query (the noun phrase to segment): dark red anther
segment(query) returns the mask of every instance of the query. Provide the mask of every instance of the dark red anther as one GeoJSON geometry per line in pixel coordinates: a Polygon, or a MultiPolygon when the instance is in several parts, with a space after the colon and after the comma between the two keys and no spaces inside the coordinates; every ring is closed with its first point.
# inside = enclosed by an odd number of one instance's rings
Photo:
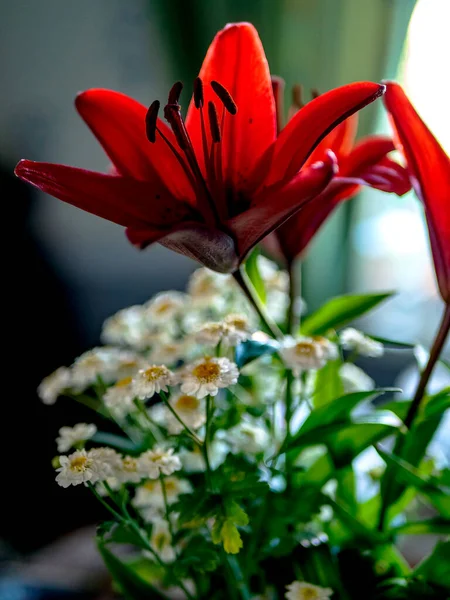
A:
{"type": "Polygon", "coordinates": [[[187,140],[178,104],[167,104],[164,108],[164,116],[170,125],[175,136],[177,140],[179,147],[184,150],[189,147],[189,141],[187,140]]]}
{"type": "Polygon", "coordinates": [[[204,102],[203,83],[199,76],[194,81],[194,93],[193,91],[194,99],[194,103],[196,108],[198,109],[204,106],[204,102]]]}
{"type": "Polygon", "coordinates": [[[146,120],[145,118],[146,126],[146,132],[147,138],[151,143],[155,143],[156,139],[157,119],[160,106],[160,102],[156,99],[150,106],[146,114],[146,120]]]}
{"type": "Polygon", "coordinates": [[[315,99],[320,96],[320,93],[317,88],[313,88],[312,87],[311,92],[312,99],[315,99]]]}
{"type": "Polygon", "coordinates": [[[213,90],[219,98],[223,104],[225,108],[230,114],[235,115],[237,112],[237,106],[233,99],[231,95],[226,88],[216,81],[211,81],[211,86],[213,90]]]}
{"type": "Polygon", "coordinates": [[[210,129],[211,135],[213,142],[217,143],[221,141],[221,135],[218,118],[217,111],[215,105],[212,101],[208,101],[208,113],[210,129]]]}
{"type": "Polygon", "coordinates": [[[168,104],[177,104],[179,103],[179,99],[183,88],[183,86],[182,82],[178,81],[172,87],[169,93],[168,98],[168,104]]]}

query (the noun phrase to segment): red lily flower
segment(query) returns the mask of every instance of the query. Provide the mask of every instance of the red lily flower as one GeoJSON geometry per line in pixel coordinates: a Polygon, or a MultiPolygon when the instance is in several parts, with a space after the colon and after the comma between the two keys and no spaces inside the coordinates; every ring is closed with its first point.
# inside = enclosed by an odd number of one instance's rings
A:
{"type": "Polygon", "coordinates": [[[450,306],[450,159],[415,110],[400,85],[393,82],[388,82],[385,104],[390,116],[396,135],[396,141],[399,149],[405,157],[413,186],[416,193],[423,203],[428,227],[435,270],[441,295],[445,303],[450,306]]]}
{"type": "Polygon", "coordinates": [[[251,248],[325,188],[333,177],[335,165],[331,154],[316,164],[304,165],[316,146],[340,122],[384,93],[384,86],[367,82],[354,83],[328,92],[301,109],[277,138],[276,113],[268,65],[256,30],[248,22],[228,26],[217,34],[209,49],[194,88],[194,94],[184,123],[178,102],[182,85],[174,84],[163,112],[170,128],[157,118],[159,103],[154,101],[149,110],[122,94],[106,90],[92,89],[79,95],[75,102],[78,111],[101,143],[114,166],[114,173],[102,174],[60,165],[21,161],[15,169],[18,176],[62,200],[126,227],[126,233],[131,242],[141,248],[157,241],[220,272],[234,272],[251,248]]]}
{"type": "MultiPolygon", "coordinates": [[[[292,263],[296,258],[304,254],[313,237],[339,204],[354,197],[359,192],[361,184],[403,196],[411,187],[407,170],[387,156],[395,149],[393,140],[386,136],[368,136],[355,143],[359,115],[354,114],[339,125],[321,141],[305,163],[305,168],[317,161],[324,160],[327,151],[332,151],[336,156],[339,169],[328,186],[285,222],[271,235],[267,237],[264,243],[266,248],[275,258],[283,260],[288,264],[292,263]]],[[[275,81],[274,95],[277,100],[280,96],[278,85],[275,81]]]]}

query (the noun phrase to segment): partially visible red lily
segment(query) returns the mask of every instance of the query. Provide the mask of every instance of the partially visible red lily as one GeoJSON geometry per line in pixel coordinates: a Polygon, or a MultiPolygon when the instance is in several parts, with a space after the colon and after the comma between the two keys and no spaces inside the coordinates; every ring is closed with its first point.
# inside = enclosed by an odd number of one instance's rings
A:
{"type": "Polygon", "coordinates": [[[441,147],[436,139],[419,116],[400,86],[393,82],[388,82],[385,103],[386,107],[390,114],[392,124],[396,133],[396,140],[399,148],[405,156],[414,189],[423,204],[427,221],[434,264],[440,292],[445,303],[450,306],[450,159],[441,147]]]}
{"type": "MultiPolygon", "coordinates": [[[[265,247],[273,256],[290,264],[298,257],[304,255],[309,244],[322,225],[340,203],[353,197],[359,192],[361,184],[403,196],[411,187],[407,170],[387,155],[395,149],[392,139],[386,136],[376,135],[368,136],[355,143],[359,115],[354,114],[340,124],[324,138],[311,154],[305,164],[305,168],[317,161],[323,160],[327,151],[332,151],[337,159],[338,171],[330,183],[325,189],[290,218],[265,240],[265,247]]],[[[279,82],[275,80],[274,97],[279,100],[279,82]]]]}
{"type": "Polygon", "coordinates": [[[178,102],[182,85],[174,84],[163,112],[170,129],[158,117],[159,102],[154,102],[149,109],[121,94],[107,90],[93,89],[78,95],[76,107],[104,148],[114,166],[114,173],[102,174],[60,165],[21,161],[15,169],[18,176],[62,200],[126,227],[129,241],[141,248],[157,241],[220,272],[234,272],[253,246],[326,188],[335,173],[335,163],[332,154],[321,154],[318,162],[308,159],[323,138],[340,122],[384,93],[384,86],[367,82],[354,83],[331,91],[312,101],[298,112],[277,138],[276,111],[268,65],[258,34],[251,24],[241,23],[228,26],[217,34],[209,49],[194,88],[194,94],[184,122],[178,102]]]}

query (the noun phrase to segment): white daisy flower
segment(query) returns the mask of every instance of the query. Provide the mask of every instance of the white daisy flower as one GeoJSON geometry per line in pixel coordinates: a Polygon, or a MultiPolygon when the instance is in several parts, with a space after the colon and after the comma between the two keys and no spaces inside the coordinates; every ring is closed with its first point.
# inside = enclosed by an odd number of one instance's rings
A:
{"type": "Polygon", "coordinates": [[[97,492],[100,496],[104,497],[109,495],[108,489],[106,488],[104,484],[107,484],[110,489],[114,491],[118,491],[122,484],[117,477],[109,477],[100,482],[96,483],[95,488],[97,492]]]}
{"type": "Polygon", "coordinates": [[[340,368],[339,372],[343,385],[345,393],[357,392],[358,391],[370,391],[375,389],[375,381],[360,368],[352,363],[345,363],[340,368]]]}
{"type": "Polygon", "coordinates": [[[295,581],[287,586],[287,591],[285,595],[286,600],[329,600],[333,593],[332,588],[324,588],[305,582],[295,581]]]}
{"type": "Polygon", "coordinates": [[[104,322],[101,335],[101,339],[103,343],[115,345],[134,345],[134,340],[139,336],[140,332],[144,326],[144,316],[145,314],[144,307],[140,305],[136,305],[120,310],[114,315],[110,317],[104,322]]]}
{"type": "Polygon", "coordinates": [[[187,297],[186,294],[175,291],[170,291],[158,294],[145,304],[146,318],[152,323],[161,323],[165,324],[169,320],[179,315],[185,306],[187,297]]]}
{"type": "Polygon", "coordinates": [[[224,357],[216,358],[204,357],[188,365],[181,370],[179,374],[179,379],[181,383],[181,391],[186,394],[195,396],[200,399],[204,398],[209,395],[215,396],[220,388],[226,388],[237,383],[239,375],[238,369],[235,363],[224,357]]]}
{"type": "Polygon", "coordinates": [[[275,263],[262,255],[258,255],[257,262],[258,268],[265,285],[266,291],[277,291],[287,293],[289,286],[289,277],[287,272],[279,269],[275,263]]]}
{"type": "MultiPolygon", "coordinates": [[[[174,410],[189,428],[195,430],[200,428],[206,421],[206,409],[204,401],[200,400],[196,396],[179,393],[170,398],[170,403],[174,410]]],[[[165,406],[166,414],[166,422],[169,433],[173,434],[177,434],[183,431],[183,426],[165,406]]]]}
{"type": "Polygon", "coordinates": [[[222,300],[224,290],[232,281],[231,276],[224,274],[220,274],[205,268],[201,268],[194,271],[189,279],[187,289],[188,292],[194,305],[201,305],[210,306],[212,301],[216,299],[219,301],[222,300]]]}
{"type": "Polygon", "coordinates": [[[340,332],[340,342],[343,347],[348,350],[353,351],[360,355],[374,358],[381,357],[384,353],[384,348],[383,344],[365,335],[361,332],[353,328],[346,328],[340,332]]]}
{"type": "Polygon", "coordinates": [[[71,387],[71,369],[64,367],[60,367],[43,379],[38,388],[37,391],[39,397],[44,404],[50,405],[54,404],[63,391],[71,387]]]}
{"type": "Polygon", "coordinates": [[[72,379],[73,385],[78,391],[82,391],[97,381],[99,376],[107,383],[114,381],[132,373],[139,368],[139,358],[132,352],[118,348],[105,346],[92,349],[86,352],[76,359],[72,367],[72,379]]]}
{"type": "Polygon", "coordinates": [[[151,479],[157,479],[162,474],[168,476],[181,469],[182,467],[179,457],[173,454],[173,449],[166,450],[161,448],[156,447],[153,449],[147,451],[140,455],[137,461],[137,469],[140,475],[143,477],[151,479]]]}
{"type": "Polygon", "coordinates": [[[114,418],[119,420],[125,418],[135,407],[133,402],[135,395],[133,387],[133,381],[131,376],[122,379],[108,388],[103,397],[103,401],[105,406],[114,418]]]}
{"type": "MultiPolygon", "coordinates": [[[[135,496],[132,502],[133,506],[139,509],[149,509],[164,510],[164,498],[160,479],[146,481],[143,485],[136,488],[135,496]]],[[[168,476],[164,480],[168,503],[169,505],[177,501],[180,495],[192,492],[192,487],[189,481],[185,479],[180,479],[176,477],[168,476]]]]}
{"type": "Polygon", "coordinates": [[[89,456],[95,460],[98,464],[102,463],[105,469],[110,471],[109,475],[115,477],[121,472],[122,466],[122,459],[121,455],[111,448],[107,447],[98,447],[96,448],[92,448],[89,452],[89,456]]]}
{"type": "Polygon", "coordinates": [[[330,342],[325,338],[320,337],[316,338],[308,337],[299,338],[295,339],[287,335],[280,350],[280,353],[287,367],[298,373],[307,370],[316,370],[321,368],[325,365],[327,361],[336,358],[337,354],[336,346],[330,342]]]}
{"type": "Polygon", "coordinates": [[[71,448],[92,438],[98,430],[95,424],[78,423],[73,427],[61,427],[59,430],[59,435],[56,440],[58,452],[66,452],[71,448]]]}
{"type": "Polygon", "coordinates": [[[166,364],[173,365],[183,358],[186,350],[186,343],[182,340],[178,341],[172,340],[165,340],[153,346],[152,351],[149,357],[149,360],[156,364],[166,364]]]}
{"type": "Polygon", "coordinates": [[[233,453],[240,453],[257,454],[266,450],[270,440],[269,434],[266,428],[260,424],[250,422],[250,420],[243,420],[234,427],[228,430],[220,432],[220,437],[227,440],[233,453]]]}
{"type": "Polygon", "coordinates": [[[151,545],[161,559],[165,562],[172,562],[175,560],[176,556],[175,550],[172,545],[172,540],[169,526],[166,520],[158,519],[153,522],[150,540],[151,545]]]}
{"type": "Polygon", "coordinates": [[[122,457],[122,463],[120,469],[118,469],[117,474],[118,480],[122,483],[139,483],[142,478],[139,472],[138,461],[137,457],[128,456],[122,457]]]}
{"type": "Polygon", "coordinates": [[[220,322],[210,322],[203,325],[194,336],[197,342],[211,346],[217,346],[219,342],[223,342],[225,346],[232,347],[249,338],[250,336],[249,320],[244,314],[229,314],[220,322]]]}
{"type": "Polygon", "coordinates": [[[132,383],[132,387],[135,397],[144,400],[152,397],[155,393],[159,393],[161,391],[168,392],[168,386],[173,384],[175,380],[174,374],[164,365],[151,365],[139,371],[132,383]]]}
{"type": "Polygon", "coordinates": [[[62,487],[66,488],[72,485],[77,485],[89,482],[94,483],[106,479],[112,475],[112,471],[110,465],[97,458],[91,451],[89,453],[84,450],[78,450],[68,456],[60,456],[59,459],[60,466],[57,470],[58,474],[56,478],[57,483],[62,487]]]}

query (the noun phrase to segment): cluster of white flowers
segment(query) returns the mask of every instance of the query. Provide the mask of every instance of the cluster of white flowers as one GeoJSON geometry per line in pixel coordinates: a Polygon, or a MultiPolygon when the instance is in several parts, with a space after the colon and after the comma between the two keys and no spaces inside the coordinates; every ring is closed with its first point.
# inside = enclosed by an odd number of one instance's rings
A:
{"type": "MultiPolygon", "coordinates": [[[[114,489],[118,489],[122,483],[138,483],[142,480],[158,479],[161,475],[168,476],[181,469],[182,465],[179,457],[175,455],[172,448],[164,449],[157,447],[144,452],[136,457],[121,455],[112,448],[104,447],[97,447],[88,451],[84,449],[78,450],[67,456],[59,456],[56,481],[63,487],[85,483],[92,483],[105,482],[114,489]]],[[[68,441],[62,447],[69,449],[68,441]]]]}
{"type": "Polygon", "coordinates": [[[367,336],[361,332],[353,328],[346,328],[340,332],[339,336],[341,345],[344,349],[352,351],[360,355],[375,358],[382,356],[384,353],[384,347],[382,343],[367,336]]]}
{"type": "Polygon", "coordinates": [[[293,338],[287,335],[280,350],[280,353],[287,367],[291,369],[298,374],[306,370],[316,370],[321,368],[329,361],[338,358],[338,351],[337,346],[324,337],[311,337],[293,338]]]}
{"type": "Polygon", "coordinates": [[[198,330],[194,336],[197,342],[210,346],[217,346],[220,342],[226,347],[233,347],[250,338],[251,334],[250,326],[248,316],[241,314],[229,314],[222,321],[216,322],[209,322],[205,324],[198,330]]]}

